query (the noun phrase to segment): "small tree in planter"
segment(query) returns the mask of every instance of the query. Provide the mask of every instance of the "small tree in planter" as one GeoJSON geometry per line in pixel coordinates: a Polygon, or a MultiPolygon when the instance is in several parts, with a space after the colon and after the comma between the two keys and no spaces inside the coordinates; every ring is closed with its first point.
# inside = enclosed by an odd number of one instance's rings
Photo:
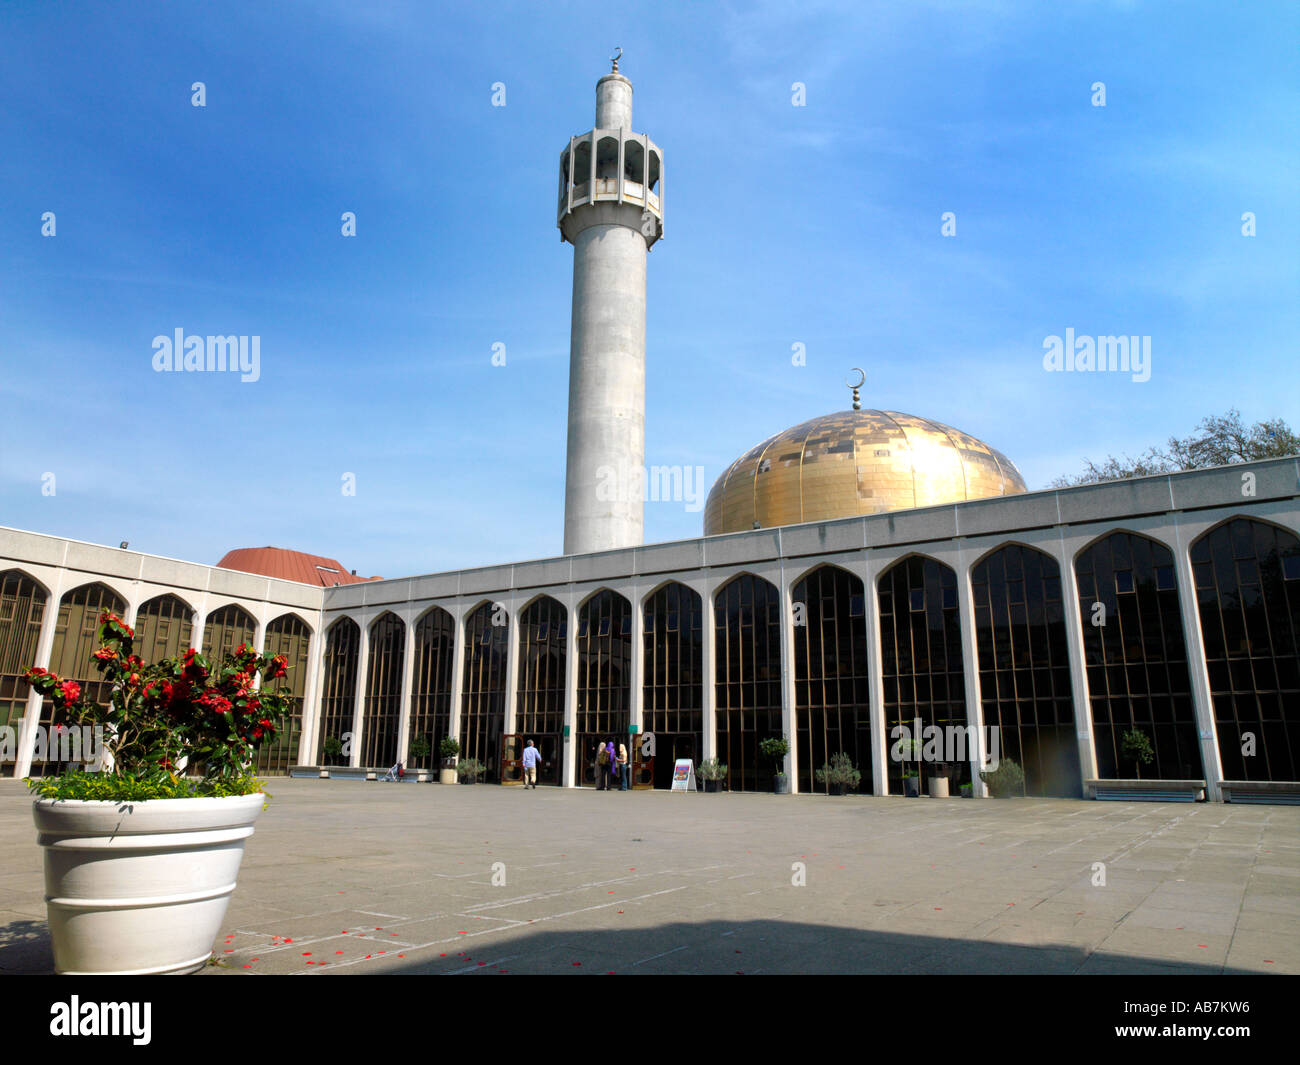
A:
{"type": "Polygon", "coordinates": [[[722,763],[715,757],[702,762],[698,768],[698,776],[705,784],[705,792],[715,792],[720,790],[720,782],[726,779],[729,770],[727,765],[722,763]]]}
{"type": "Polygon", "coordinates": [[[1136,768],[1137,779],[1141,779],[1141,765],[1150,764],[1154,759],[1154,749],[1148,736],[1144,731],[1134,728],[1124,733],[1121,742],[1122,753],[1133,760],[1136,768]]]}
{"type": "Polygon", "coordinates": [[[106,611],[100,615],[94,663],[110,688],[107,706],[83,698],[79,684],[34,666],[25,676],[34,689],[53,702],[55,714],[104,736],[100,772],[85,772],[76,766],[60,775],[26,782],[39,797],[32,808],[45,856],[47,907],[57,972],[70,973],[174,973],[195,971],[206,963],[229,900],[246,840],[266,800],[251,768],[256,750],[275,735],[291,706],[291,689],[274,684],[287,675],[287,658],[282,655],[267,657],[242,644],[218,666],[195,650],[148,666],[133,651],[134,631],[117,616],[106,611]],[[181,777],[187,766],[199,776],[181,777]],[[110,907],[92,901],[114,898],[110,907]]]}
{"type": "Polygon", "coordinates": [[[1020,766],[1012,759],[1004,758],[1000,760],[997,770],[991,771],[984,771],[979,774],[993,797],[998,798],[1024,794],[1024,773],[1020,766]]]}
{"type": "Polygon", "coordinates": [[[785,794],[788,790],[788,780],[784,770],[784,760],[790,749],[790,745],[783,735],[782,737],[770,737],[760,741],[759,747],[762,754],[773,761],[775,765],[774,790],[775,794],[785,794]]]}
{"type": "Polygon", "coordinates": [[[459,743],[454,737],[444,737],[439,743],[439,753],[441,760],[439,782],[443,784],[451,784],[457,781],[456,762],[461,748],[459,743]]]}
{"type": "Polygon", "coordinates": [[[327,764],[333,765],[338,764],[338,760],[341,756],[343,751],[343,745],[341,740],[335,736],[329,736],[324,740],[323,747],[323,751],[327,764]]]}
{"type": "Polygon", "coordinates": [[[854,766],[850,756],[843,752],[832,756],[829,762],[815,772],[817,782],[828,786],[834,794],[842,795],[848,790],[857,790],[861,780],[861,772],[854,766]]]}
{"type": "Polygon", "coordinates": [[[480,761],[473,758],[458,759],[456,769],[461,783],[472,784],[486,772],[486,766],[480,761]]]}

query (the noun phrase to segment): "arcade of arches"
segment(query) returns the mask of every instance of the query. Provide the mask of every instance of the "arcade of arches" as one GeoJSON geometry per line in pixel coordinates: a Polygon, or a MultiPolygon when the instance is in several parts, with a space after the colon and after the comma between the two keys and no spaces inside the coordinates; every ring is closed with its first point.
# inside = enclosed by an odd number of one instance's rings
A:
{"type": "MultiPolygon", "coordinates": [[[[1028,795],[1081,795],[1076,698],[1066,635],[1072,609],[1078,611],[1091,728],[1100,778],[1200,778],[1205,775],[1192,694],[1195,671],[1205,669],[1225,779],[1292,782],[1300,778],[1300,538],[1280,525],[1235,516],[1193,539],[1186,555],[1196,603],[1181,602],[1177,560],[1167,545],[1133,531],[1115,530],[1089,543],[1073,560],[1074,603],[1056,559],[1030,546],[1007,542],[969,568],[975,662],[964,662],[958,574],[924,554],[907,555],[881,572],[871,597],[861,577],[828,562],[809,571],[791,588],[791,648],[783,647],[783,603],[777,585],[744,571],[715,590],[708,605],[693,588],[670,580],[636,605],[611,588],[599,589],[573,609],[540,594],[511,619],[501,605],[483,601],[463,619],[464,654],[456,655],[457,621],[436,605],[413,621],[412,662],[407,664],[407,623],[390,611],[362,627],[345,615],[322,632],[317,764],[346,764],[335,748],[361,719],[361,764],[386,766],[418,736],[429,752],[408,756],[411,766],[433,767],[442,738],[458,734],[463,755],[484,762],[489,780],[516,779],[518,742],[531,737],[543,750],[542,782],[560,783],[564,758],[577,757],[574,780],[592,783],[592,753],[599,740],[628,741],[641,785],[667,787],[674,759],[716,755],[733,790],[769,790],[775,766],[760,755],[761,740],[783,735],[783,654],[792,662],[790,719],[797,752],[791,766],[801,792],[825,790],[814,774],[833,754],[846,753],[863,775],[862,792],[873,785],[872,699],[879,700],[886,732],[900,725],[966,726],[967,677],[978,676],[982,722],[999,730],[1002,755],[1023,765],[1028,795]],[[655,735],[655,757],[642,759],[631,730],[634,655],[641,681],[641,730],[655,735]],[[713,736],[706,736],[706,623],[712,623],[713,736]],[[1123,736],[1134,729],[1149,737],[1153,759],[1139,766],[1125,749],[1123,736]],[[1188,661],[1187,617],[1198,621],[1205,662],[1188,661]],[[870,641],[879,635],[881,692],[871,692],[870,641]],[[411,677],[408,736],[400,736],[405,676],[411,677]],[[511,634],[518,640],[514,685],[506,684],[511,634]],[[575,694],[571,741],[565,737],[567,684],[575,694]]],[[[56,611],[48,668],[81,684],[93,699],[106,697],[90,660],[100,611],[127,612],[124,599],[101,582],[84,583],[57,599],[22,569],[0,571],[0,728],[17,731],[33,702],[22,674],[36,660],[43,622],[56,611]]],[[[277,742],[259,753],[257,771],[282,774],[299,756],[309,659],[316,634],[291,612],[266,624],[264,651],[288,656],[295,714],[277,742]]],[[[140,604],[134,619],[140,656],[153,660],[183,651],[196,637],[194,610],[177,595],[161,594],[140,604]]],[[[201,634],[204,653],[215,657],[257,639],[258,623],[233,602],[207,615],[201,634]]],[[[946,772],[955,784],[969,779],[969,762],[937,767],[922,762],[921,772],[946,772]]],[[[901,766],[887,757],[888,791],[902,791],[901,766]]],[[[37,723],[55,725],[46,701],[37,723]]]]}

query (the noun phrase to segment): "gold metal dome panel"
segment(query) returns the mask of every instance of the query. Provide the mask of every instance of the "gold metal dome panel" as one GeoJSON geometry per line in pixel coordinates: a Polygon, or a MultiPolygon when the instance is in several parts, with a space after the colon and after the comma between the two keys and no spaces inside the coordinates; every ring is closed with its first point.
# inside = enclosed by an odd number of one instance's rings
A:
{"type": "Polygon", "coordinates": [[[934,421],[893,411],[864,410],[840,412],[806,421],[772,437],[746,452],[714,483],[705,508],[704,535],[767,527],[855,516],[1026,492],[1027,488],[1018,470],[1004,455],[969,434],[934,421]]]}

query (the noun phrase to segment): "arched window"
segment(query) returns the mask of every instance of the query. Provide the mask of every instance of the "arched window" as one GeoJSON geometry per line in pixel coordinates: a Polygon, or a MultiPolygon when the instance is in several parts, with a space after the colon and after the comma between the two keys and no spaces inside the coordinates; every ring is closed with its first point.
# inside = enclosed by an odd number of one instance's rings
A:
{"type": "Polygon", "coordinates": [[[799,735],[797,772],[800,792],[829,791],[829,785],[816,783],[815,772],[837,754],[846,753],[863,776],[858,790],[870,793],[872,770],[866,624],[863,581],[846,570],[829,565],[816,568],[793,587],[796,727],[799,735]]]}
{"type": "Polygon", "coordinates": [[[932,558],[913,555],[891,566],[878,579],[881,634],[883,694],[888,749],[889,792],[902,794],[905,771],[919,773],[919,786],[924,790],[931,775],[947,775],[951,789],[970,780],[969,761],[958,761],[955,745],[949,746],[948,737],[968,739],[961,635],[956,577],[952,568],[932,558]],[[894,757],[903,736],[929,744],[938,736],[944,739],[943,749],[932,748],[919,760],[905,763],[894,757]]]}
{"type": "Polygon", "coordinates": [[[295,614],[284,614],[267,625],[265,652],[267,656],[284,655],[287,661],[286,677],[272,683],[289,689],[291,694],[291,710],[273,740],[259,748],[254,764],[257,773],[263,775],[286,774],[299,757],[303,707],[309,666],[309,651],[311,632],[306,623],[295,614]]]}
{"type": "Polygon", "coordinates": [[[1222,768],[1226,780],[1300,781],[1300,538],[1276,525],[1237,517],[1209,531],[1192,544],[1190,555],[1196,589],[1222,768]]]}
{"type": "Polygon", "coordinates": [[[464,676],[460,732],[461,758],[476,758],[486,766],[485,780],[500,781],[500,742],[504,733],[506,670],[508,647],[508,616],[503,607],[486,601],[465,619],[465,637],[464,676]]]}
{"type": "Polygon", "coordinates": [[[174,595],[166,594],[149,600],[139,608],[135,621],[134,652],[148,665],[183,654],[192,647],[193,612],[189,605],[174,595]]]}
{"type": "Polygon", "coordinates": [[[643,651],[643,732],[656,736],[652,784],[657,788],[670,788],[675,760],[689,757],[698,765],[703,751],[703,603],[701,595],[684,584],[670,581],[646,600],[643,609],[644,638],[643,651]]]}
{"type": "Polygon", "coordinates": [[[371,626],[370,633],[367,678],[362,726],[362,742],[361,765],[387,768],[396,762],[400,719],[401,694],[405,644],[405,625],[393,612],[385,612],[371,626]]]}
{"type": "Polygon", "coordinates": [[[411,739],[422,738],[429,744],[428,755],[409,755],[411,767],[428,768],[440,763],[439,745],[450,733],[450,704],[454,658],[455,623],[452,615],[442,608],[434,606],[420,618],[415,628],[415,651],[410,730],[411,739]]]}
{"type": "Polygon", "coordinates": [[[218,666],[242,644],[254,648],[257,628],[256,620],[240,606],[232,603],[219,608],[208,616],[204,632],[203,653],[214,668],[218,666]]]}
{"type": "Polygon", "coordinates": [[[768,737],[783,737],[781,678],[780,628],[780,597],[777,587],[753,574],[740,574],[715,592],[716,757],[729,768],[728,779],[731,790],[771,790],[776,764],[760,754],[759,743],[768,737]]]}
{"type": "Polygon", "coordinates": [[[351,743],[356,739],[351,734],[353,728],[360,638],[360,628],[352,619],[343,617],[327,631],[324,657],[319,736],[316,757],[321,765],[348,765],[351,743]],[[329,754],[326,750],[326,742],[331,738],[338,739],[345,749],[345,753],[329,754]]]}
{"type": "MultiPolygon", "coordinates": [[[[10,570],[0,574],[0,728],[12,729],[12,740],[16,743],[26,711],[30,688],[23,675],[35,664],[40,632],[46,609],[47,595],[37,582],[21,571],[10,570]]],[[[0,761],[0,776],[10,777],[14,774],[15,760],[0,761]]]]}
{"type": "Polygon", "coordinates": [[[608,589],[602,589],[586,600],[579,609],[577,640],[577,698],[574,749],[580,775],[579,783],[595,783],[596,745],[602,742],[627,743],[630,714],[631,606],[626,598],[608,589]]]}
{"type": "Polygon", "coordinates": [[[996,735],[998,757],[1012,759],[1024,769],[1026,795],[1080,797],[1082,793],[1059,565],[1051,556],[1022,544],[1009,544],[981,558],[971,574],[983,720],[990,737],[996,735]]]}
{"type": "Polygon", "coordinates": [[[1096,541],[1078,556],[1075,562],[1098,771],[1101,779],[1129,778],[1198,779],[1203,778],[1172,552],[1159,542],[1132,532],[1117,531],[1096,541]],[[1143,733],[1154,749],[1154,761],[1142,765],[1124,751],[1124,737],[1131,732],[1143,733]]]}

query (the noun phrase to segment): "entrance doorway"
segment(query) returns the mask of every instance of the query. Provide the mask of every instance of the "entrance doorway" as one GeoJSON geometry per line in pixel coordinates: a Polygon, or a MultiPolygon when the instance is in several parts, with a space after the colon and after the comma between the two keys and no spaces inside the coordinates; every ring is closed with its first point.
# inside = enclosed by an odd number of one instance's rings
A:
{"type": "Polygon", "coordinates": [[[522,785],[524,776],[522,758],[528,739],[532,740],[542,757],[537,769],[537,784],[556,786],[560,783],[562,740],[561,734],[528,734],[507,734],[502,737],[501,772],[501,784],[506,785],[522,785]]]}
{"type": "Polygon", "coordinates": [[[646,775],[655,789],[671,790],[674,763],[680,759],[692,759],[698,772],[702,746],[700,734],[694,733],[667,733],[655,732],[655,755],[653,759],[646,759],[644,764],[648,771],[646,775]]]}

